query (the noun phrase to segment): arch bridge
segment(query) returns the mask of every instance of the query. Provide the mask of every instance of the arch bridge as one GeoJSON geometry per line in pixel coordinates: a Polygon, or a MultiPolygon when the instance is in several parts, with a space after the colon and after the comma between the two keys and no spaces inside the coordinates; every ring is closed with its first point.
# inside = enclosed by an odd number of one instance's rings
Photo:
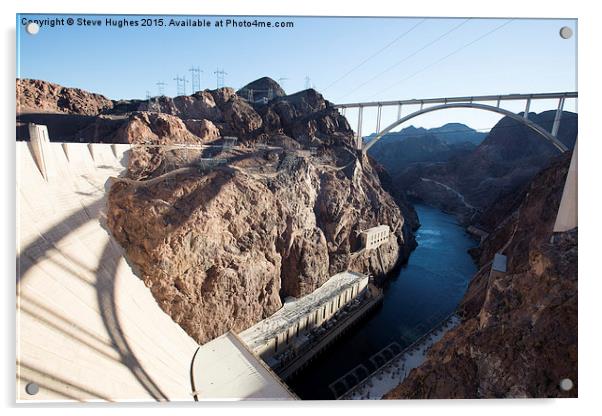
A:
{"type": "Polygon", "coordinates": [[[567,147],[557,138],[563,111],[565,100],[579,97],[577,92],[560,92],[556,93],[541,93],[451,97],[389,101],[345,103],[333,106],[339,109],[344,116],[349,109],[358,111],[358,117],[356,133],[356,142],[357,148],[365,152],[384,136],[400,125],[413,118],[430,112],[452,108],[470,108],[494,112],[511,118],[523,124],[537,133],[544,139],[548,141],[561,152],[568,151],[567,147]],[[552,128],[549,132],[541,126],[529,119],[529,109],[533,100],[549,100],[557,98],[558,104],[552,128]],[[375,136],[365,143],[362,138],[363,116],[364,108],[377,107],[375,136]],[[397,107],[396,121],[388,126],[381,130],[382,109],[386,107],[397,107]],[[525,101],[525,109],[522,115],[513,112],[500,107],[506,101],[525,101]],[[402,117],[402,108],[409,105],[419,105],[419,109],[402,117]],[[484,104],[492,102],[496,105],[484,104]]]}

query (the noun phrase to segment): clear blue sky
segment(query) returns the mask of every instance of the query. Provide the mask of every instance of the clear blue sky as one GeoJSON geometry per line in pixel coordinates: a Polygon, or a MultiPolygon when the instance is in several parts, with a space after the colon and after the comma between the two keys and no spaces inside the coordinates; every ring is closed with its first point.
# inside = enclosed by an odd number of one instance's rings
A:
{"type": "MultiPolygon", "coordinates": [[[[204,72],[201,88],[216,88],[215,70],[219,67],[226,71],[225,84],[237,88],[259,77],[289,78],[281,83],[288,93],[304,89],[307,76],[311,78],[311,84],[329,100],[336,103],[347,102],[466,95],[569,91],[576,90],[576,61],[577,29],[575,20],[516,19],[496,30],[508,19],[463,19],[287,17],[273,18],[257,17],[262,21],[293,21],[295,28],[197,28],[151,27],[119,28],[105,26],[105,16],[17,15],[17,73],[19,77],[41,79],[103,94],[112,99],[145,97],[147,90],[156,96],[158,81],[166,82],[165,95],[176,95],[175,76],[180,75],[190,79],[189,67],[198,65],[204,72]],[[81,17],[103,21],[102,27],[61,26],[43,27],[36,36],[27,34],[21,21],[23,17],[31,19],[81,17]],[[559,36],[559,28],[570,26],[576,34],[566,41],[559,36]],[[381,52],[362,65],[358,65],[383,48],[381,52]]],[[[491,128],[499,116],[476,110],[447,110],[415,118],[413,125],[431,127],[454,121],[464,122],[477,129],[491,128]]],[[[532,111],[554,108],[556,103],[546,102],[531,107],[532,111]]],[[[370,132],[374,114],[366,113],[365,134],[370,132]]],[[[384,115],[383,124],[393,120],[395,109],[384,115]]],[[[521,112],[524,102],[506,108],[521,112]]],[[[134,16],[139,19],[145,17],[170,19],[177,16],[134,16]]],[[[574,102],[567,102],[566,110],[574,110],[574,102]]],[[[114,19],[134,18],[130,16],[109,16],[114,19]]],[[[213,22],[223,17],[206,17],[213,22]]],[[[354,114],[347,114],[353,126],[354,114]]]]}

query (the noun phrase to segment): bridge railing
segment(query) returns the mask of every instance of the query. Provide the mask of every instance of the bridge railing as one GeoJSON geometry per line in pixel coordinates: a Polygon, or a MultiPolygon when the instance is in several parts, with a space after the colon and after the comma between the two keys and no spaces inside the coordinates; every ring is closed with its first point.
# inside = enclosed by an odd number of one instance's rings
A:
{"type": "Polygon", "coordinates": [[[362,102],[334,104],[334,107],[343,109],[347,108],[372,107],[379,107],[403,105],[438,104],[465,102],[507,101],[512,100],[530,100],[549,99],[572,98],[578,98],[578,92],[556,92],[552,93],[509,94],[501,95],[464,96],[415,99],[398,100],[384,101],[362,102]]]}

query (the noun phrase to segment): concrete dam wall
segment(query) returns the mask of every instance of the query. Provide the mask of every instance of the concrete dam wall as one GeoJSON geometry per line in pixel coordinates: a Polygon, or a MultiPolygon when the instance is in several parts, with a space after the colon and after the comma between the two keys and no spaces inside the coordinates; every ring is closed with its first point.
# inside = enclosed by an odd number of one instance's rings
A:
{"type": "Polygon", "coordinates": [[[193,400],[190,376],[192,359],[198,346],[157,304],[150,292],[125,261],[120,247],[102,226],[107,182],[110,176],[118,176],[125,170],[124,155],[130,145],[51,143],[46,140],[17,143],[17,324],[17,400],[161,400],[193,400]],[[40,390],[34,395],[27,394],[25,387],[33,382],[40,390]]]}

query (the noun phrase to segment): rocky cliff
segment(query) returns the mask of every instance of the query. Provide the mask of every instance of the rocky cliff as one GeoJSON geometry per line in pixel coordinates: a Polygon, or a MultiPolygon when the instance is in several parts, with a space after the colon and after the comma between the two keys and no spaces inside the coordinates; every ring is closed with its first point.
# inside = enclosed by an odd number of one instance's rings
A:
{"type": "Polygon", "coordinates": [[[17,113],[38,112],[54,112],[71,114],[90,115],[97,115],[106,110],[113,108],[113,102],[105,97],[99,94],[90,93],[81,89],[64,87],[57,84],[39,80],[25,79],[16,79],[17,113]]]}
{"type": "Polygon", "coordinates": [[[286,93],[278,83],[268,77],[263,77],[250,83],[236,92],[238,96],[246,98],[250,101],[256,102],[259,101],[270,100],[276,97],[281,97],[286,95],[286,93]]]}
{"type": "MultiPolygon", "coordinates": [[[[275,96],[270,102],[250,103],[228,88],[198,93],[191,97],[164,98],[160,111],[137,111],[129,114],[112,136],[113,140],[145,145],[133,149],[126,177],[116,179],[110,188],[107,223],[118,242],[124,247],[128,260],[150,289],[161,307],[197,341],[203,343],[229,330],[241,331],[280,309],[284,297],[306,295],[324,283],[331,275],[347,269],[384,276],[406,258],[414,245],[412,230],[394,199],[381,185],[378,172],[369,159],[353,149],[353,134],[346,120],[316,91],[308,90],[287,96],[275,96]],[[362,250],[360,231],[379,224],[389,224],[393,237],[376,252],[362,250]],[[237,136],[237,147],[169,148],[154,145],[221,143],[227,135],[237,136]]],[[[413,212],[410,206],[403,206],[404,212],[413,212]]]]}
{"type": "Polygon", "coordinates": [[[385,398],[482,398],[505,397],[577,397],[577,230],[551,235],[571,156],[565,154],[540,173],[517,195],[511,195],[499,201],[494,210],[484,213],[483,219],[496,226],[481,246],[478,255],[481,268],[472,281],[460,307],[463,322],[445,335],[429,352],[425,363],[409,375],[403,383],[388,394],[385,398]],[[501,252],[508,257],[507,273],[490,276],[491,260],[496,252],[501,252]],[[574,388],[568,392],[559,388],[559,381],[566,378],[573,380],[574,388]]]}

